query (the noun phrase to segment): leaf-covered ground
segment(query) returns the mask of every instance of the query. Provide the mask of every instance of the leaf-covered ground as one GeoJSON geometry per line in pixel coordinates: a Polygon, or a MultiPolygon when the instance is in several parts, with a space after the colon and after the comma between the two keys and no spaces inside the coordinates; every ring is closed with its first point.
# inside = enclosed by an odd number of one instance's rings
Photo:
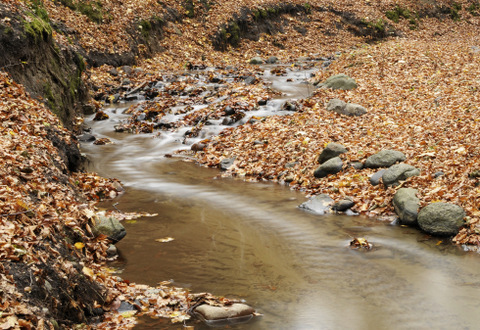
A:
{"type": "MultiPolygon", "coordinates": [[[[288,181],[291,187],[310,194],[327,193],[337,199],[346,196],[354,197],[356,211],[373,216],[392,215],[391,201],[395,188],[372,187],[367,179],[374,171],[348,168],[337,175],[319,179],[313,177],[317,156],[328,142],[340,142],[350,150],[342,156],[348,162],[359,161],[384,148],[402,150],[407,156],[406,162],[421,169],[421,176],[407,180],[401,185],[418,189],[422,204],[438,201],[457,203],[467,210],[468,225],[454,238],[457,243],[479,244],[479,131],[480,45],[479,22],[480,6],[474,1],[434,1],[426,3],[410,1],[314,1],[296,0],[283,2],[256,0],[192,1],[78,1],[74,0],[42,1],[3,0],[2,4],[20,12],[31,11],[53,26],[53,36],[60,48],[69,44],[88,56],[97,53],[116,55],[137,51],[136,66],[142,69],[129,77],[132,88],[195,65],[225,68],[229,66],[253,72],[247,62],[254,56],[277,56],[283,63],[293,63],[299,56],[318,57],[340,53],[326,70],[320,67],[312,81],[322,81],[335,73],[345,73],[356,79],[359,87],[351,91],[316,90],[313,96],[301,101],[301,111],[289,116],[269,118],[228,130],[195,155],[200,163],[215,167],[223,158],[236,156],[236,163],[226,174],[253,180],[288,181]],[[333,97],[367,107],[368,113],[361,117],[346,117],[326,111],[325,105],[333,97]],[[162,51],[150,58],[145,57],[153,22],[161,26],[163,38],[156,40],[162,51]],[[235,36],[235,24],[242,21],[248,29],[235,36]],[[432,174],[440,171],[445,174],[435,179],[432,174]],[[229,42],[218,45],[219,37],[229,42]],[[297,161],[294,167],[284,166],[297,161]]],[[[69,172],[66,150],[77,141],[39,101],[33,99],[6,74],[0,73],[0,225],[0,329],[53,327],[56,322],[68,328],[116,308],[122,300],[132,301],[141,296],[140,310],[148,314],[183,320],[189,305],[197,299],[208,299],[221,304],[209,295],[198,298],[164,284],[155,288],[124,282],[103,268],[108,244],[104,237],[94,238],[91,231],[94,202],[104,196],[115,197],[119,183],[86,173],[69,172]]],[[[126,76],[120,67],[118,76],[108,73],[113,67],[88,68],[87,79],[95,95],[114,96],[126,76]]],[[[98,326],[105,328],[134,326],[134,318],[110,312],[98,326]]],[[[245,96],[249,99],[268,96],[263,89],[252,88],[245,96]]],[[[6,32],[9,27],[9,19],[3,19],[0,26],[6,32]]],[[[25,21],[32,21],[32,16],[25,14],[25,21]]]]}

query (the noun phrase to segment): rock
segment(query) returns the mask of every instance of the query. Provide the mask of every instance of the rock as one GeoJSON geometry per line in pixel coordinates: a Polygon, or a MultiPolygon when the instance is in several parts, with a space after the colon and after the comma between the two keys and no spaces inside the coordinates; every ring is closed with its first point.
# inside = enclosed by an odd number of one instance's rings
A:
{"type": "Polygon", "coordinates": [[[434,178],[437,178],[445,174],[443,173],[445,172],[439,171],[433,174],[434,178]]]}
{"type": "Polygon", "coordinates": [[[194,309],[194,314],[203,320],[211,321],[216,320],[220,320],[236,318],[250,316],[248,319],[252,318],[255,311],[253,308],[245,304],[236,303],[229,306],[212,306],[205,304],[201,305],[194,309]]]}
{"type": "Polygon", "coordinates": [[[93,233],[97,236],[103,234],[101,235],[106,235],[109,239],[115,243],[119,241],[125,237],[126,231],[123,225],[119,221],[119,220],[114,217],[109,217],[102,215],[97,215],[95,219],[95,225],[93,229],[93,233]]]}
{"type": "Polygon", "coordinates": [[[268,100],[266,99],[262,99],[257,102],[259,106],[263,106],[267,104],[268,102],[268,100]]]}
{"type": "Polygon", "coordinates": [[[123,70],[125,74],[130,75],[133,71],[133,70],[130,66],[126,66],[126,65],[122,67],[122,71],[123,70]]]}
{"type": "Polygon", "coordinates": [[[227,105],[224,109],[224,115],[227,116],[233,115],[236,111],[232,107],[228,106],[227,105]]]}
{"type": "Polygon", "coordinates": [[[220,169],[225,171],[232,166],[235,160],[235,158],[226,158],[221,161],[220,161],[219,165],[220,169]]]}
{"type": "Polygon", "coordinates": [[[117,77],[119,73],[117,69],[116,68],[112,68],[112,69],[108,71],[109,74],[116,77],[116,75],[117,77]]]}
{"type": "Polygon", "coordinates": [[[317,159],[318,163],[322,164],[323,163],[329,160],[342,154],[347,152],[347,148],[342,145],[338,143],[332,142],[327,144],[327,145],[317,159]]]}
{"type": "Polygon", "coordinates": [[[357,85],[354,79],[351,78],[344,74],[339,74],[330,77],[322,84],[321,85],[326,88],[336,89],[349,90],[357,88],[357,85]]]}
{"type": "Polygon", "coordinates": [[[117,255],[118,253],[118,251],[115,245],[111,244],[108,248],[106,252],[108,257],[113,257],[117,255]]]}
{"type": "Polygon", "coordinates": [[[198,143],[194,143],[191,147],[191,150],[195,152],[202,151],[206,148],[207,144],[199,142],[198,143]]]}
{"type": "Polygon", "coordinates": [[[335,203],[332,208],[335,211],[342,212],[347,210],[354,206],[354,201],[350,198],[347,197],[335,203]]]}
{"type": "Polygon", "coordinates": [[[357,170],[361,170],[363,167],[363,163],[362,163],[358,161],[353,161],[355,162],[351,162],[350,164],[353,168],[357,170]]]}
{"type": "Polygon", "coordinates": [[[335,157],[333,158],[328,160],[321,165],[315,170],[314,175],[317,178],[321,178],[326,176],[329,174],[335,174],[341,171],[343,167],[343,163],[341,159],[339,157],[335,157]]]}
{"type": "Polygon", "coordinates": [[[417,222],[417,218],[420,205],[420,202],[416,195],[418,191],[412,188],[400,188],[395,194],[393,199],[393,203],[395,211],[399,218],[401,224],[410,225],[415,225],[417,222]]]}
{"type": "Polygon", "coordinates": [[[96,137],[91,134],[85,133],[81,135],[80,135],[77,137],[80,142],[91,142],[96,140],[96,137]]]}
{"type": "Polygon", "coordinates": [[[367,168],[390,167],[392,164],[406,160],[406,156],[401,152],[393,150],[383,150],[367,158],[364,165],[367,168]]]}
{"type": "Polygon", "coordinates": [[[254,57],[252,58],[251,58],[249,63],[252,64],[256,65],[263,64],[264,62],[264,60],[260,57],[254,57]]]}
{"type": "Polygon", "coordinates": [[[326,108],[328,112],[329,111],[333,111],[339,113],[343,113],[347,103],[339,99],[331,99],[328,103],[326,108]]]}
{"type": "Polygon", "coordinates": [[[416,176],[420,174],[420,170],[410,165],[404,163],[400,163],[392,166],[385,171],[382,176],[382,180],[385,187],[398,185],[400,181],[405,180],[409,177],[416,176]]]}
{"type": "Polygon", "coordinates": [[[325,194],[321,194],[316,196],[315,196],[306,202],[302,203],[299,207],[299,208],[307,210],[314,213],[322,215],[327,213],[331,213],[331,209],[332,205],[335,201],[329,196],[325,194]]]}
{"type": "Polygon", "coordinates": [[[255,83],[256,79],[254,76],[247,76],[244,80],[244,82],[246,85],[250,85],[255,83]]]}
{"type": "Polygon", "coordinates": [[[449,236],[457,234],[460,228],[464,223],[465,212],[464,212],[463,208],[457,205],[448,203],[439,202],[437,203],[432,203],[421,209],[418,215],[417,222],[422,230],[430,234],[440,236],[449,236]]]}
{"type": "Polygon", "coordinates": [[[268,58],[266,62],[268,64],[275,64],[278,60],[278,58],[274,56],[272,56],[268,58]]]}
{"type": "Polygon", "coordinates": [[[370,177],[370,183],[374,186],[378,185],[380,183],[380,179],[381,179],[383,175],[386,170],[387,169],[383,169],[378,171],[370,177]]]}
{"type": "Polygon", "coordinates": [[[130,85],[131,84],[131,80],[127,78],[125,78],[122,82],[122,86],[130,85]]]}
{"type": "Polygon", "coordinates": [[[291,168],[296,167],[294,166],[300,163],[298,162],[290,162],[285,164],[285,168],[291,168]]]}
{"type": "Polygon", "coordinates": [[[360,116],[366,113],[367,112],[366,110],[363,106],[356,104],[351,103],[347,103],[347,104],[344,110],[346,112],[343,114],[350,116],[360,116]]]}
{"type": "Polygon", "coordinates": [[[287,101],[282,105],[282,109],[284,110],[291,111],[296,111],[297,108],[296,105],[295,101],[287,101]]]}

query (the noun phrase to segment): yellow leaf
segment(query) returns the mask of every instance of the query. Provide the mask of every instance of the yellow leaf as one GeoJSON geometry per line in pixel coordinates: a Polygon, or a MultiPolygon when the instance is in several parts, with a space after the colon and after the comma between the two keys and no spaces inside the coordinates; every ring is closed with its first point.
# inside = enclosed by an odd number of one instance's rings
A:
{"type": "Polygon", "coordinates": [[[80,249],[79,250],[84,248],[85,246],[85,244],[81,242],[76,242],[74,245],[76,249],[80,249]]]}
{"type": "Polygon", "coordinates": [[[83,267],[82,271],[84,275],[85,274],[87,276],[92,278],[94,275],[93,270],[87,267],[83,267]]]}

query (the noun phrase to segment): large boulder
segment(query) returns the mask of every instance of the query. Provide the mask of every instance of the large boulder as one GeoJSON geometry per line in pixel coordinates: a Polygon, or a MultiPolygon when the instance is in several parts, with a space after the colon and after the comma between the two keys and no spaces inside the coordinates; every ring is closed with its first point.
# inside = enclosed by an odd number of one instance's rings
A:
{"type": "Polygon", "coordinates": [[[347,152],[347,148],[342,145],[338,143],[332,142],[327,144],[327,145],[317,159],[318,163],[322,164],[327,161],[342,154],[347,152]]]}
{"type": "Polygon", "coordinates": [[[322,215],[327,213],[331,213],[331,209],[334,202],[334,200],[329,196],[325,194],[320,194],[318,195],[313,197],[309,200],[306,202],[302,203],[299,207],[299,208],[304,209],[311,212],[322,215]]]}
{"type": "Polygon", "coordinates": [[[330,159],[322,164],[314,171],[314,175],[316,178],[320,178],[325,177],[329,174],[335,174],[341,171],[343,167],[343,163],[341,159],[339,157],[335,157],[331,159],[330,159]]]}
{"type": "Polygon", "coordinates": [[[422,230],[430,234],[438,236],[451,236],[457,234],[460,228],[464,223],[465,212],[460,206],[448,203],[439,202],[430,204],[420,210],[417,220],[419,225],[422,230]]]}
{"type": "Polygon", "coordinates": [[[325,82],[320,85],[326,88],[335,89],[349,90],[357,88],[357,84],[356,84],[355,80],[344,74],[338,74],[327,78],[325,82]]]}
{"type": "Polygon", "coordinates": [[[115,243],[119,241],[125,237],[126,231],[123,225],[119,221],[119,220],[114,217],[109,217],[102,215],[97,215],[95,218],[95,224],[93,230],[94,235],[96,236],[100,235],[104,235],[108,237],[111,241],[115,243]]]}
{"type": "Polygon", "coordinates": [[[417,222],[417,218],[420,205],[420,201],[416,196],[418,190],[411,188],[400,188],[396,193],[393,199],[393,203],[395,211],[399,218],[401,224],[410,225],[415,225],[417,222]]]}
{"type": "Polygon", "coordinates": [[[402,152],[393,150],[383,150],[367,158],[364,165],[367,168],[390,167],[392,164],[406,160],[406,156],[402,152]]]}
{"type": "Polygon", "coordinates": [[[382,178],[383,183],[385,187],[394,186],[398,185],[400,181],[406,180],[408,178],[413,176],[417,176],[420,174],[420,170],[411,165],[403,163],[399,163],[390,167],[383,173],[382,178]]]}

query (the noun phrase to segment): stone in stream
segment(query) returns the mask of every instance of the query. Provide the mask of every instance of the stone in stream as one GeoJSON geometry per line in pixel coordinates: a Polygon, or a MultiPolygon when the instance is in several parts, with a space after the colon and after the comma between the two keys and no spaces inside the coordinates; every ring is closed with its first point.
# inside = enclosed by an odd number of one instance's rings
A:
{"type": "Polygon", "coordinates": [[[385,187],[394,186],[398,185],[400,181],[406,180],[408,178],[413,176],[417,176],[420,174],[420,170],[411,165],[403,163],[399,163],[390,167],[383,173],[382,178],[383,183],[385,187]]]}
{"type": "Polygon", "coordinates": [[[106,236],[114,243],[118,242],[125,237],[126,231],[123,225],[119,221],[119,220],[114,217],[109,217],[102,215],[97,215],[95,218],[95,224],[93,230],[94,235],[97,236],[102,234],[106,236]]]}
{"type": "Polygon", "coordinates": [[[332,208],[335,211],[339,212],[343,212],[349,209],[355,205],[355,204],[352,198],[350,197],[346,197],[344,198],[338,202],[335,203],[332,208]]]}
{"type": "Polygon", "coordinates": [[[439,202],[435,203],[432,203],[421,209],[418,215],[417,222],[421,229],[429,234],[439,236],[451,236],[457,234],[460,228],[464,223],[465,212],[462,207],[454,204],[439,202]]]}
{"type": "Polygon", "coordinates": [[[316,178],[320,178],[325,177],[329,174],[335,174],[341,171],[343,167],[343,163],[341,159],[339,157],[335,157],[330,159],[322,164],[314,171],[314,175],[316,178]]]}
{"type": "Polygon", "coordinates": [[[273,56],[272,56],[268,58],[266,62],[268,64],[274,64],[278,61],[277,57],[273,56]]]}
{"type": "Polygon", "coordinates": [[[338,74],[327,78],[325,82],[320,85],[325,88],[336,89],[349,90],[357,88],[357,84],[356,84],[355,80],[344,74],[338,74]]]}
{"type": "Polygon", "coordinates": [[[248,321],[252,319],[256,311],[251,307],[245,304],[239,303],[235,303],[228,306],[212,306],[207,304],[203,304],[195,308],[192,312],[192,314],[206,323],[211,326],[219,327],[220,326],[226,326],[234,324],[243,323],[248,321]]]}
{"type": "Polygon", "coordinates": [[[326,107],[327,111],[333,111],[338,113],[342,113],[344,110],[346,106],[346,102],[343,101],[339,99],[334,98],[329,101],[326,107]]]}
{"type": "Polygon", "coordinates": [[[91,142],[96,140],[96,137],[93,135],[88,133],[84,133],[84,134],[78,136],[77,139],[81,142],[91,142]]]}
{"type": "Polygon", "coordinates": [[[222,160],[221,160],[219,164],[220,169],[225,171],[232,166],[235,160],[235,158],[226,158],[222,160]]]}
{"type": "Polygon", "coordinates": [[[244,82],[246,85],[250,85],[255,83],[256,79],[256,77],[252,76],[247,76],[244,80],[244,82]]]}
{"type": "Polygon", "coordinates": [[[383,150],[367,158],[364,165],[367,168],[390,167],[392,164],[406,160],[406,156],[402,152],[393,150],[383,150]]]}
{"type": "Polygon", "coordinates": [[[399,217],[400,223],[406,225],[415,225],[417,222],[417,218],[420,205],[420,202],[416,195],[418,191],[412,188],[400,188],[395,194],[393,201],[394,208],[396,213],[399,217]]]}
{"type": "Polygon", "coordinates": [[[331,213],[332,205],[334,201],[331,197],[325,194],[320,194],[318,195],[313,197],[309,200],[299,205],[299,208],[304,209],[311,212],[322,215],[327,213],[331,213]]]}
{"type": "Polygon", "coordinates": [[[318,163],[322,164],[323,163],[329,160],[342,154],[347,152],[347,148],[342,145],[338,143],[332,142],[327,144],[327,145],[317,159],[318,163]]]}
{"type": "Polygon", "coordinates": [[[250,64],[259,65],[259,64],[263,64],[264,62],[264,60],[260,57],[254,57],[250,59],[250,64]]]}

